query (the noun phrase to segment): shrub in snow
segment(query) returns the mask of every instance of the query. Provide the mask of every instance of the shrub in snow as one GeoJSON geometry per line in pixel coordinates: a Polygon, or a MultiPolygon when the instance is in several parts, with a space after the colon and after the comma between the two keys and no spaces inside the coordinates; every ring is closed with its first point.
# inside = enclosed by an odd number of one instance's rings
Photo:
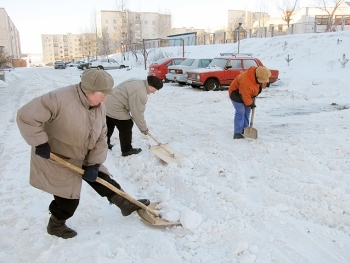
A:
{"type": "Polygon", "coordinates": [[[345,68],[345,64],[350,60],[348,58],[347,60],[344,53],[343,56],[342,60],[339,59],[339,60],[341,63],[343,68],[345,68]]]}
{"type": "Polygon", "coordinates": [[[289,58],[289,53],[286,59],[286,60],[288,64],[289,67],[289,63],[292,59],[293,61],[293,58],[289,58]]]}

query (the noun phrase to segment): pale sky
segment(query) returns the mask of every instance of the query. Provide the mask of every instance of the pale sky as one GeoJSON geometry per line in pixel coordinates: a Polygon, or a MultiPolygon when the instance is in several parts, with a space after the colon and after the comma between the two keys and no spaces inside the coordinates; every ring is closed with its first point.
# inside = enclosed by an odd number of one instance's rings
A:
{"type": "MultiPolygon", "coordinates": [[[[122,0],[61,0],[57,1],[39,0],[1,0],[0,7],[3,7],[19,31],[21,40],[21,47],[22,53],[42,53],[41,40],[41,34],[63,34],[72,33],[77,34],[85,32],[90,26],[92,18],[94,13],[100,10],[117,10],[117,6],[121,5],[122,0]]],[[[172,28],[185,27],[192,27],[208,31],[221,29],[227,27],[227,10],[238,10],[275,12],[274,8],[275,4],[274,0],[247,0],[243,1],[239,0],[182,0],[170,1],[148,0],[124,0],[125,6],[129,10],[137,12],[157,12],[172,15],[172,28]],[[268,3],[267,8],[262,5],[263,2],[268,3]]],[[[301,0],[304,6],[310,0],[301,0]]]]}

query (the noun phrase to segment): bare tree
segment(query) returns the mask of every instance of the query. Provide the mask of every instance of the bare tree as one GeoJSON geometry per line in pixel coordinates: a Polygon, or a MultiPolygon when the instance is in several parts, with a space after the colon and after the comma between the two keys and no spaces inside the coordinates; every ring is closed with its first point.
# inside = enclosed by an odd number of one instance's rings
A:
{"type": "Polygon", "coordinates": [[[294,15],[296,14],[298,6],[298,0],[294,0],[288,1],[290,0],[283,0],[282,4],[278,6],[278,8],[282,13],[282,20],[286,22],[288,27],[289,29],[289,27],[294,15]]]}
{"type": "Polygon", "coordinates": [[[81,31],[85,33],[82,33],[79,39],[80,43],[79,41],[80,48],[82,52],[82,57],[87,56],[89,61],[91,56],[95,56],[96,57],[98,53],[98,40],[97,27],[96,14],[96,10],[94,10],[91,14],[90,25],[85,27],[81,31]]]}
{"type": "Polygon", "coordinates": [[[12,56],[11,56],[6,53],[0,53],[0,69],[6,68],[7,65],[12,64],[12,56]]]}
{"type": "Polygon", "coordinates": [[[320,6],[316,7],[324,11],[328,14],[327,26],[325,32],[330,32],[334,30],[334,28],[338,25],[334,22],[334,17],[335,13],[339,7],[344,1],[345,0],[319,0],[319,5],[320,6]],[[326,6],[329,4],[335,5],[333,6],[335,7],[330,8],[326,6]]]}
{"type": "Polygon", "coordinates": [[[112,38],[116,47],[122,54],[123,58],[125,58],[125,53],[127,49],[128,45],[132,44],[133,34],[133,27],[135,19],[135,16],[137,16],[137,13],[129,11],[127,7],[128,0],[115,0],[116,6],[116,15],[115,19],[116,25],[112,38]]]}
{"type": "Polygon", "coordinates": [[[88,61],[89,60],[91,56],[95,56],[97,52],[96,34],[92,33],[85,33],[80,35],[80,46],[82,51],[82,55],[88,57],[88,61]]]}
{"type": "Polygon", "coordinates": [[[99,37],[98,44],[99,55],[103,55],[107,57],[111,52],[110,47],[110,45],[112,41],[108,33],[108,31],[105,27],[104,29],[103,27],[101,36],[99,37]]]}
{"type": "Polygon", "coordinates": [[[269,1],[267,0],[260,0],[257,4],[257,10],[259,10],[259,12],[255,12],[254,16],[254,20],[258,20],[258,24],[256,28],[256,34],[255,32],[256,37],[264,37],[264,29],[267,25],[268,17],[269,19],[268,11],[269,1]]]}

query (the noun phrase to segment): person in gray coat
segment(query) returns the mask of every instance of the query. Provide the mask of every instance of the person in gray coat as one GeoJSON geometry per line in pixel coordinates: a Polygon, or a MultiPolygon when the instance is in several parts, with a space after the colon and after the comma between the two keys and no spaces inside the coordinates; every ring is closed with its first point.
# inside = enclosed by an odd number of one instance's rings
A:
{"type": "MultiPolygon", "coordinates": [[[[17,114],[17,123],[22,136],[31,147],[30,178],[30,185],[53,195],[54,199],[48,207],[51,214],[47,228],[47,233],[63,238],[71,238],[77,235],[76,231],[64,225],[68,218],[72,217],[78,206],[83,179],[99,194],[110,202],[116,205],[121,209],[122,215],[126,216],[140,208],[136,205],[96,181],[98,176],[121,190],[120,185],[112,179],[106,168],[102,165],[106,159],[108,150],[106,136],[106,111],[104,103],[108,94],[112,93],[114,81],[110,74],[102,70],[90,69],[83,72],[80,83],[57,89],[34,99],[20,108],[17,114]],[[51,152],[77,167],[82,167],[84,171],[83,177],[50,159],[51,152]]],[[[150,200],[142,199],[139,201],[148,206],[150,200]]]]}
{"type": "Polygon", "coordinates": [[[147,80],[132,78],[121,83],[113,89],[114,93],[107,98],[106,103],[106,108],[107,138],[108,148],[112,149],[113,145],[109,142],[116,126],[119,132],[120,148],[123,156],[127,156],[140,153],[141,149],[132,147],[132,130],[134,122],[143,134],[147,135],[148,131],[147,125],[144,116],[147,100],[147,95],[155,92],[163,87],[163,83],[157,76],[147,76],[147,80]]]}

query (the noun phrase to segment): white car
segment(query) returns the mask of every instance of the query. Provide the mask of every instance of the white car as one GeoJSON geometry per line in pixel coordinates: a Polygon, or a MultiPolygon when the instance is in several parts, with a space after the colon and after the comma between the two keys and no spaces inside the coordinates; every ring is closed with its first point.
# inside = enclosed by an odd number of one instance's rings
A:
{"type": "Polygon", "coordinates": [[[181,85],[186,85],[187,83],[187,71],[190,70],[200,68],[204,68],[208,66],[211,63],[212,59],[210,58],[187,58],[182,62],[178,65],[169,66],[168,68],[168,72],[166,75],[166,79],[171,82],[178,82],[180,86],[181,85]]]}
{"type": "Polygon", "coordinates": [[[128,68],[129,66],[125,63],[121,64],[119,63],[114,59],[106,58],[102,58],[104,59],[99,59],[90,63],[90,68],[106,69],[117,69],[128,68]]]}
{"type": "Polygon", "coordinates": [[[66,64],[66,67],[77,67],[81,64],[86,62],[83,61],[78,61],[74,62],[70,62],[66,64]]]}

